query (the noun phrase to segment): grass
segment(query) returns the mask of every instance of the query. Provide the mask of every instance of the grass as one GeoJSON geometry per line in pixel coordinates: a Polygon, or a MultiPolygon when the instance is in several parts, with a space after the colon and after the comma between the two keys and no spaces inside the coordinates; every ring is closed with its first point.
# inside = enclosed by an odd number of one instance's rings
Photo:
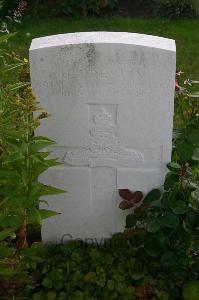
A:
{"type": "Polygon", "coordinates": [[[53,18],[25,17],[21,25],[17,26],[18,35],[12,41],[12,46],[15,51],[20,53],[23,56],[28,56],[28,51],[32,38],[61,33],[84,31],[121,31],[134,32],[160,36],[175,39],[177,46],[177,67],[186,72],[186,77],[197,79],[199,78],[199,61],[198,57],[199,53],[199,19],[189,19],[172,21],[155,19],[141,19],[119,18],[82,18],[78,19],[66,18],[53,18]]]}

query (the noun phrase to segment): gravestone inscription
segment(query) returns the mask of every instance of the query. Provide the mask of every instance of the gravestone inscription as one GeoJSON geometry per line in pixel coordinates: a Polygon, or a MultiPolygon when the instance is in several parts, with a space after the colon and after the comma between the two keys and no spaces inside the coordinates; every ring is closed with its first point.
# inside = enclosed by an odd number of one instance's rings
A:
{"type": "Polygon", "coordinates": [[[99,239],[108,237],[124,228],[125,213],[118,209],[118,189],[140,190],[145,193],[156,187],[161,187],[166,169],[166,164],[170,161],[172,142],[172,126],[176,51],[174,40],[140,34],[115,32],[87,32],[85,33],[72,33],[33,39],[30,50],[31,79],[33,91],[38,101],[47,109],[52,116],[38,128],[37,134],[49,136],[57,142],[56,146],[52,148],[54,156],[59,158],[63,165],[48,170],[41,179],[46,183],[54,185],[68,191],[67,195],[48,197],[49,208],[62,213],[46,220],[42,228],[42,237],[44,242],[60,242],[63,236],[86,239],[93,238],[99,239]]]}

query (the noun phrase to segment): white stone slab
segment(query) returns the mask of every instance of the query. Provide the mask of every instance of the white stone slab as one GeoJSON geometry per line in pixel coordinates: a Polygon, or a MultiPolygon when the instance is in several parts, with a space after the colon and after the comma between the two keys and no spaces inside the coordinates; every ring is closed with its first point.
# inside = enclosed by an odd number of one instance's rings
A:
{"type": "Polygon", "coordinates": [[[46,135],[54,139],[58,144],[53,148],[54,156],[58,156],[64,164],[60,167],[53,168],[44,174],[42,181],[67,190],[67,195],[48,197],[50,208],[63,213],[45,221],[42,230],[42,237],[44,242],[60,242],[63,236],[68,234],[74,238],[106,238],[123,229],[125,218],[125,212],[118,210],[119,199],[117,193],[118,188],[126,188],[133,190],[141,190],[145,193],[156,187],[161,187],[167,164],[170,160],[172,143],[172,128],[175,72],[175,41],[163,38],[131,33],[107,32],[89,32],[85,33],[75,33],[46,37],[33,40],[30,50],[31,80],[34,93],[41,105],[49,111],[52,116],[44,122],[36,134],[46,135]]]}

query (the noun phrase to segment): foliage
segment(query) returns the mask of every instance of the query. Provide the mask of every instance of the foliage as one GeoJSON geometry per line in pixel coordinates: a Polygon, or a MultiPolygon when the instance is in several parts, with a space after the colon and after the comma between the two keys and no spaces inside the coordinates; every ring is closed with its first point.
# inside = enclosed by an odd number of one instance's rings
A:
{"type": "Polygon", "coordinates": [[[195,16],[198,12],[198,0],[146,0],[132,1],[134,3],[128,3],[131,1],[114,0],[11,0],[13,1],[0,0],[0,15],[5,16],[3,17],[14,13],[17,17],[21,10],[26,10],[26,14],[31,16],[35,15],[68,16],[92,16],[101,15],[108,10],[115,9],[117,15],[122,14],[123,10],[129,12],[129,10],[133,10],[139,9],[139,11],[142,11],[142,15],[148,15],[149,11],[153,15],[154,15],[166,18],[170,18],[191,17],[195,16]]]}
{"type": "MultiPolygon", "coordinates": [[[[40,199],[45,195],[58,194],[64,191],[42,184],[38,179],[39,175],[49,168],[58,164],[56,160],[46,158],[50,154],[43,149],[55,142],[46,137],[38,136],[34,137],[34,129],[39,126],[41,119],[49,115],[44,112],[34,118],[33,113],[38,110],[37,105],[29,87],[29,83],[17,81],[18,82],[7,84],[1,83],[0,88],[0,251],[1,254],[0,259],[0,286],[1,294],[8,294],[18,285],[26,280],[21,274],[22,270],[19,270],[20,254],[20,249],[27,245],[28,226],[37,223],[41,225],[42,220],[58,213],[43,209],[39,209],[39,204],[44,200],[40,199]]],[[[5,50],[1,49],[2,66],[1,71],[2,76],[9,71],[15,71],[17,68],[22,67],[21,71],[26,74],[27,60],[9,63],[13,56],[6,53],[5,50]]],[[[5,43],[13,34],[5,34],[0,37],[0,43],[5,43]]]]}
{"type": "MultiPolygon", "coordinates": [[[[149,267],[151,261],[156,261],[156,276],[159,276],[170,284],[175,281],[178,287],[182,287],[183,283],[190,280],[190,283],[184,284],[183,293],[185,299],[194,299],[198,287],[199,263],[197,256],[199,252],[199,171],[198,167],[199,155],[199,109],[198,100],[199,96],[198,92],[191,92],[180,85],[176,81],[176,92],[175,121],[180,127],[174,130],[173,161],[168,164],[168,172],[165,179],[163,192],[157,189],[153,190],[145,196],[142,204],[136,208],[134,203],[130,206],[126,205],[126,210],[130,207],[134,207],[133,212],[126,217],[126,231],[133,236],[132,241],[137,236],[141,238],[140,231],[144,237],[137,246],[140,252],[142,248],[142,259],[146,259],[146,263],[149,267]],[[191,285],[193,292],[192,296],[188,296],[190,293],[191,285]]],[[[185,80],[184,84],[191,86],[198,83],[198,81],[185,80]]],[[[127,201],[132,203],[131,199],[126,200],[126,194],[121,196],[124,200],[120,203],[127,201]]]]}
{"type": "Polygon", "coordinates": [[[15,11],[19,4],[20,3],[27,3],[28,14],[32,15],[36,15],[46,13],[56,15],[84,15],[82,16],[89,15],[99,15],[103,9],[111,9],[115,7],[118,1],[119,0],[78,0],[80,1],[74,0],[54,0],[56,1],[48,0],[49,1],[41,0],[29,0],[25,1],[16,0],[9,2],[2,2],[2,12],[4,15],[9,13],[9,11],[15,11]]]}
{"type": "MultiPolygon", "coordinates": [[[[184,127],[190,122],[198,115],[199,111],[198,99],[199,97],[199,92],[196,91],[196,87],[199,82],[199,81],[195,80],[186,79],[181,86],[178,81],[180,80],[176,79],[176,85],[175,90],[176,88],[175,108],[174,123],[174,127],[180,129],[178,128],[184,127]]],[[[178,78],[184,73],[180,71],[176,73],[178,78]]]]}
{"type": "Polygon", "coordinates": [[[193,281],[190,281],[186,283],[183,287],[183,296],[185,300],[196,300],[198,299],[199,291],[199,281],[197,280],[193,281]]]}
{"type": "Polygon", "coordinates": [[[149,294],[151,299],[172,300],[176,294],[180,294],[179,288],[172,282],[161,277],[159,273],[161,273],[160,266],[153,258],[149,258],[138,245],[144,237],[140,231],[139,235],[135,236],[135,240],[129,239],[121,234],[117,234],[103,245],[89,245],[79,241],[72,241],[62,245],[45,247],[40,244],[34,244],[31,248],[23,250],[24,259],[24,263],[29,273],[32,274],[34,279],[32,285],[28,285],[23,289],[19,290],[19,295],[36,300],[48,298],[47,299],[69,300],[76,299],[91,300],[118,299],[116,300],[148,299],[149,294]],[[145,298],[141,296],[145,293],[145,298]]]}
{"type": "Polygon", "coordinates": [[[106,8],[114,8],[118,1],[119,0],[102,0],[98,1],[94,0],[83,0],[79,1],[73,0],[68,0],[62,1],[64,0],[58,0],[57,6],[59,7],[58,9],[63,13],[67,15],[84,15],[82,16],[91,15],[99,15],[102,10],[106,8]]]}
{"type": "Polygon", "coordinates": [[[164,18],[175,19],[181,17],[192,17],[196,15],[196,0],[155,0],[153,5],[154,11],[156,15],[164,18]]]}

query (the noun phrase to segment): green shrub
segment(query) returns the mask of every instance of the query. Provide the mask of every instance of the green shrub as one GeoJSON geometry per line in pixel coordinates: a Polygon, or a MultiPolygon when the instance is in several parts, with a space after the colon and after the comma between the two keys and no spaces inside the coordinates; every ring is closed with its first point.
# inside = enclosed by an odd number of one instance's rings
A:
{"type": "Polygon", "coordinates": [[[119,0],[54,0],[56,1],[50,0],[28,0],[26,1],[16,0],[13,1],[6,1],[2,2],[2,7],[1,11],[3,15],[9,14],[10,11],[14,11],[18,10],[20,3],[27,3],[27,13],[31,15],[32,14],[42,14],[44,13],[52,15],[68,15],[72,16],[81,15],[85,16],[86,15],[98,15],[105,9],[111,9],[115,7],[119,0]]]}
{"type": "Polygon", "coordinates": [[[102,10],[106,8],[114,8],[116,4],[119,1],[115,0],[78,0],[80,1],[72,0],[57,0],[57,9],[61,11],[63,13],[67,15],[78,15],[76,14],[85,15],[99,15],[102,10]]]}
{"type": "MultiPolygon", "coordinates": [[[[144,235],[141,231],[132,239],[125,239],[122,234],[115,235],[107,244],[101,245],[90,245],[75,241],[68,242],[67,244],[47,247],[35,243],[31,248],[27,248],[23,250],[24,262],[24,267],[32,275],[33,283],[31,286],[25,286],[16,294],[27,298],[37,300],[41,299],[72,300],[103,300],[107,299],[114,300],[131,300],[140,299],[173,300],[175,296],[180,296],[180,288],[168,278],[166,279],[162,277],[161,264],[157,259],[147,255],[141,245],[144,235]]],[[[191,276],[189,271],[187,277],[191,276]]]]}
{"type": "Polygon", "coordinates": [[[1,79],[6,73],[10,72],[15,73],[15,82],[4,83],[0,81],[0,291],[1,297],[7,299],[15,288],[29,281],[28,274],[21,269],[20,264],[21,257],[20,254],[21,249],[27,245],[28,226],[35,224],[41,225],[43,219],[58,214],[55,212],[39,208],[39,204],[43,201],[39,198],[44,195],[58,194],[64,191],[42,184],[38,179],[39,175],[49,168],[58,164],[57,160],[47,159],[49,152],[41,151],[54,142],[46,137],[40,136],[34,137],[34,129],[39,126],[42,119],[48,116],[47,112],[42,112],[37,116],[34,117],[33,113],[38,110],[36,102],[32,94],[29,82],[20,82],[19,77],[27,78],[28,59],[21,60],[16,56],[8,54],[4,44],[15,34],[6,34],[0,35],[0,50],[1,66],[0,71],[1,79]]]}
{"type": "Polygon", "coordinates": [[[193,281],[191,281],[186,283],[183,287],[183,296],[185,300],[198,300],[199,290],[199,281],[197,280],[193,281]]]}
{"type": "MultiPolygon", "coordinates": [[[[199,268],[197,256],[199,252],[199,170],[198,166],[199,156],[199,107],[198,102],[199,94],[193,86],[199,83],[199,81],[191,80],[185,80],[183,87],[179,85],[178,79],[176,81],[175,116],[174,120],[175,126],[173,138],[173,161],[168,164],[168,172],[165,179],[163,192],[157,189],[153,190],[144,198],[143,203],[126,217],[126,233],[132,237],[132,243],[142,251],[142,260],[146,259],[146,264],[150,270],[149,274],[157,279],[160,276],[163,280],[172,290],[168,299],[180,299],[178,286],[181,290],[184,283],[183,292],[185,299],[197,299],[199,268]],[[172,282],[179,283],[172,286],[172,282]]],[[[126,201],[126,194],[122,195],[124,200],[120,203],[120,209],[127,209],[135,207],[133,193],[130,200],[126,201]],[[129,202],[129,205],[121,205],[123,202],[129,202]]],[[[178,71],[178,76],[182,73],[178,71]]]]}
{"type": "Polygon", "coordinates": [[[155,0],[154,3],[153,7],[155,15],[160,17],[173,19],[183,17],[192,17],[196,15],[196,0],[155,0]]]}

